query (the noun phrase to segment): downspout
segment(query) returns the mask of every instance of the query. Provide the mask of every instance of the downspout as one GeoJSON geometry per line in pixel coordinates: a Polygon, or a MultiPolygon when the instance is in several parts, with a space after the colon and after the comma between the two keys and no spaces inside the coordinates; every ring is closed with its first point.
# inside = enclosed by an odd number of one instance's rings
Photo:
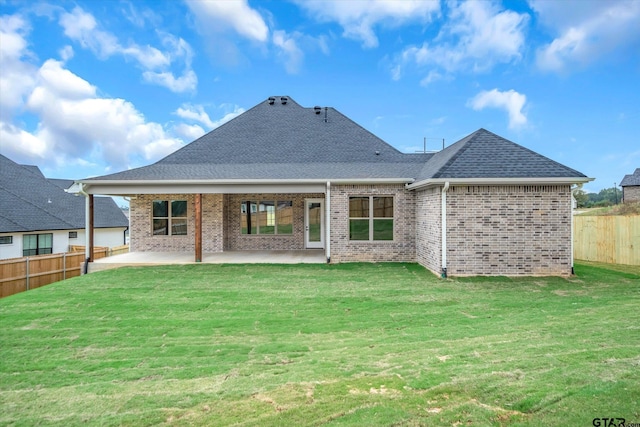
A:
{"type": "Polygon", "coordinates": [[[330,242],[330,222],[331,224],[330,218],[331,206],[330,208],[331,185],[330,181],[327,181],[326,185],[325,206],[326,211],[325,214],[325,224],[326,224],[325,228],[326,232],[325,241],[326,258],[328,265],[331,261],[330,242]]]}
{"type": "Polygon", "coordinates": [[[446,280],[447,276],[447,233],[446,210],[447,192],[449,188],[449,181],[446,181],[442,189],[441,204],[441,226],[442,224],[441,239],[442,248],[441,250],[442,268],[441,277],[446,280]]]}
{"type": "Polygon", "coordinates": [[[570,253],[571,261],[571,275],[575,275],[574,268],[574,218],[573,205],[573,201],[576,200],[574,196],[574,192],[582,188],[582,184],[578,184],[577,186],[571,189],[571,201],[570,199],[571,208],[570,212],[571,216],[570,221],[571,219],[571,230],[570,243],[570,247],[571,255],[570,253]]]}
{"type": "Polygon", "coordinates": [[[90,220],[90,205],[89,194],[84,191],[86,185],[81,183],[79,187],[79,193],[85,197],[85,261],[83,274],[88,274],[88,265],[90,257],[90,220]]]}

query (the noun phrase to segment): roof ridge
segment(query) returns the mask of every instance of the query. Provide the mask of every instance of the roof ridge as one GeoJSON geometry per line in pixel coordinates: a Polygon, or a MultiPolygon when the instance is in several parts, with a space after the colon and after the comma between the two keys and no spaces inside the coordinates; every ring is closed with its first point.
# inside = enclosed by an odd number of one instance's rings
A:
{"type": "Polygon", "coordinates": [[[443,174],[455,160],[461,156],[469,147],[469,143],[474,139],[478,130],[470,135],[458,141],[447,148],[453,147],[456,144],[460,142],[462,146],[456,150],[451,156],[445,164],[438,169],[433,175],[434,178],[439,178],[441,174],[443,174]]]}
{"type": "Polygon", "coordinates": [[[347,120],[360,128],[370,135],[379,140],[395,151],[397,153],[402,155],[406,154],[397,149],[390,144],[361,125],[359,124],[349,117],[342,113],[340,111],[333,107],[328,107],[342,116],[347,119],[347,120]]]}

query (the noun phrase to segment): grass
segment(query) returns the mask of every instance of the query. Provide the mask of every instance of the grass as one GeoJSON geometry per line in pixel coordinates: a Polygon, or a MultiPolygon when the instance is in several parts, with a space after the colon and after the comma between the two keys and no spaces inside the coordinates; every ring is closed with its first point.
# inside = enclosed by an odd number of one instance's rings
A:
{"type": "Polygon", "coordinates": [[[616,271],[592,265],[578,264],[574,278],[468,278],[443,281],[415,264],[346,264],[338,265],[193,265],[118,269],[79,277],[0,300],[0,425],[332,425],[445,425],[506,426],[591,425],[595,417],[623,417],[629,422],[640,422],[640,270],[616,271]]]}
{"type": "Polygon", "coordinates": [[[591,208],[579,214],[579,216],[621,216],[640,215],[640,202],[629,202],[625,203],[621,203],[613,206],[597,208],[591,208]]]}

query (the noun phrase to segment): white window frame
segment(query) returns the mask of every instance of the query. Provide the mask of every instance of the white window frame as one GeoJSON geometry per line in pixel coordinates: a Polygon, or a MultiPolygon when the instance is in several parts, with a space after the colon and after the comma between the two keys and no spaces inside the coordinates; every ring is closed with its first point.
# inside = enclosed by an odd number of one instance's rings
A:
{"type": "Polygon", "coordinates": [[[362,240],[352,239],[349,235],[349,242],[391,242],[395,241],[395,231],[396,217],[395,219],[396,205],[395,198],[393,195],[379,194],[374,195],[349,195],[348,204],[349,213],[348,222],[348,228],[350,231],[351,220],[363,220],[368,219],[369,227],[369,233],[368,240],[362,240]],[[393,217],[375,217],[374,214],[373,198],[391,198],[393,201],[393,217]],[[351,198],[369,198],[369,217],[351,217],[350,208],[350,202],[351,198]],[[374,220],[392,220],[392,239],[388,240],[384,240],[374,239],[374,220]]]}

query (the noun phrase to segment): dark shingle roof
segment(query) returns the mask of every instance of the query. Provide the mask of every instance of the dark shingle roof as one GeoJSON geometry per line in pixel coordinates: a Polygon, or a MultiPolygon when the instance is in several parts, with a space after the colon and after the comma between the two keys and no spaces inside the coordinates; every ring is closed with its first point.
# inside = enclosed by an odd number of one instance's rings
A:
{"type": "Polygon", "coordinates": [[[417,179],[421,180],[435,178],[536,178],[585,177],[585,175],[484,129],[480,129],[434,155],[424,166],[417,179]]]}
{"type": "MultiPolygon", "coordinates": [[[[72,184],[73,180],[47,180],[36,166],[25,167],[14,162],[0,154],[0,232],[19,232],[45,230],[60,230],[84,228],[85,224],[84,210],[85,206],[84,197],[77,197],[64,191],[64,184],[72,184]]],[[[128,220],[115,203],[110,197],[95,197],[94,202],[96,228],[117,227],[128,227],[128,220]]]]}
{"type": "Polygon", "coordinates": [[[483,129],[477,131],[438,153],[414,154],[402,153],[351,120],[333,108],[304,108],[289,98],[284,104],[281,97],[274,97],[273,103],[266,100],[154,164],[139,168],[85,180],[83,182],[106,180],[136,181],[153,180],[213,180],[236,179],[272,180],[283,179],[340,179],[397,178],[417,179],[483,177],[502,178],[568,177],[587,178],[580,173],[483,129]]]}
{"type": "Polygon", "coordinates": [[[624,177],[620,184],[620,186],[624,187],[627,186],[640,186],[640,168],[636,168],[633,174],[629,174],[624,177]]]}
{"type": "Polygon", "coordinates": [[[412,177],[431,154],[405,155],[333,108],[321,109],[319,115],[314,108],[304,108],[288,97],[286,104],[282,104],[281,97],[276,97],[273,105],[266,100],[235,118],[152,165],[100,177],[94,179],[138,180],[187,179],[314,179],[358,177],[363,178],[383,178],[412,177]]]}

